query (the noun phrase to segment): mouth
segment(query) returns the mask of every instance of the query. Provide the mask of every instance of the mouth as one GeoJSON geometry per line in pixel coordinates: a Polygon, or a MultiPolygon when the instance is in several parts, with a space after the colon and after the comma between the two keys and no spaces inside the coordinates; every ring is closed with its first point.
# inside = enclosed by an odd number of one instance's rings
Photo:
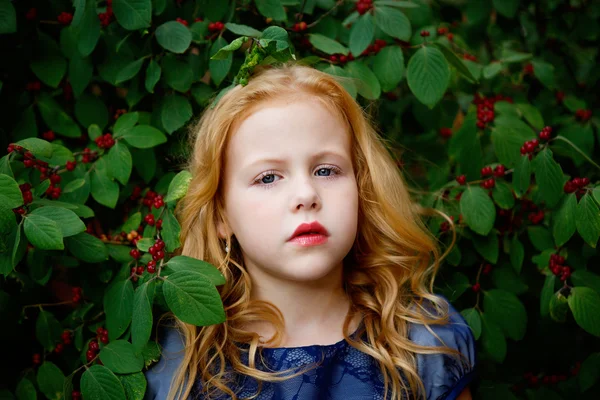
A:
{"type": "Polygon", "coordinates": [[[313,239],[316,238],[321,240],[324,238],[326,239],[329,234],[327,230],[317,221],[309,223],[304,223],[298,226],[297,228],[288,240],[289,241],[295,240],[298,238],[303,238],[304,241],[312,237],[313,239]]]}

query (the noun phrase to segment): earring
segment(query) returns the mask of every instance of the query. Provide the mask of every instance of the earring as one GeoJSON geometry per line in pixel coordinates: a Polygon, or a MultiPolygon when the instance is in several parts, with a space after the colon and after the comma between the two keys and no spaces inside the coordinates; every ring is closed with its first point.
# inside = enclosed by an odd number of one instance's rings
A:
{"type": "Polygon", "coordinates": [[[229,253],[230,249],[227,243],[225,245],[225,252],[228,253],[229,253]]]}

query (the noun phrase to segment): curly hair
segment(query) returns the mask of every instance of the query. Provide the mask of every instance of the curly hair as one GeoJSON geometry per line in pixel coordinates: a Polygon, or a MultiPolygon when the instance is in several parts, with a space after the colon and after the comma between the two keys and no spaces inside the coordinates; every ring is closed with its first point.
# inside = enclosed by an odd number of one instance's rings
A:
{"type": "Polygon", "coordinates": [[[420,218],[421,214],[436,213],[446,219],[453,229],[453,245],[456,238],[453,221],[438,210],[424,209],[411,199],[407,186],[394,158],[375,128],[372,120],[343,86],[343,79],[295,62],[289,62],[274,66],[258,68],[246,86],[236,86],[226,93],[214,108],[207,108],[189,131],[190,156],[184,167],[192,176],[187,194],[179,201],[175,211],[181,226],[181,254],[207,261],[217,267],[226,278],[226,283],[218,288],[226,314],[226,322],[201,328],[175,319],[175,325],[184,338],[184,351],[181,363],[172,379],[168,399],[187,398],[193,391],[195,382],[199,382],[204,396],[209,400],[223,394],[238,399],[230,374],[225,372],[228,364],[236,373],[253,377],[259,382],[259,393],[262,381],[281,381],[300,374],[305,370],[289,376],[288,371],[267,372],[257,368],[257,362],[263,362],[258,334],[240,329],[246,321],[259,320],[273,324],[277,332],[268,343],[275,346],[281,342],[284,324],[283,316],[273,303],[251,299],[252,285],[250,277],[244,266],[241,251],[231,237],[225,240],[231,251],[227,253],[217,231],[218,222],[224,220],[222,177],[225,151],[234,123],[247,117],[261,102],[294,98],[301,94],[309,95],[347,123],[352,139],[352,160],[359,192],[358,231],[352,249],[344,260],[344,288],[352,304],[344,323],[344,339],[353,347],[371,356],[378,362],[383,376],[386,396],[391,388],[391,398],[425,398],[425,389],[417,371],[416,354],[446,353],[468,361],[460,352],[447,346],[429,326],[449,324],[449,307],[447,301],[433,293],[433,283],[441,261],[450,250],[441,255],[437,241],[420,218]],[[445,346],[434,347],[417,345],[408,338],[410,324],[421,324],[445,346]],[[364,317],[357,340],[346,332],[356,313],[362,313],[364,317]],[[248,366],[242,362],[242,351],[248,352],[248,366]],[[241,349],[236,343],[248,344],[248,349],[241,349]]]}

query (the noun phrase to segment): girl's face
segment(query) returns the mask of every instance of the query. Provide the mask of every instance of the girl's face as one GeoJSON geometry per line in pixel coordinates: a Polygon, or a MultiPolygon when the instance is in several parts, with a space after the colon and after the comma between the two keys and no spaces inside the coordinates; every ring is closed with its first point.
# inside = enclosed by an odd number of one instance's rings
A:
{"type": "Polygon", "coordinates": [[[246,268],[252,277],[257,280],[309,282],[325,279],[329,276],[341,276],[342,261],[352,248],[357,232],[358,208],[358,192],[351,157],[351,137],[343,122],[317,101],[309,98],[301,98],[290,103],[278,102],[262,103],[249,117],[233,126],[225,157],[224,203],[229,232],[223,224],[219,224],[219,235],[224,238],[229,234],[234,234],[242,250],[246,268]],[[302,246],[289,240],[299,224],[317,221],[329,232],[325,244],[302,246]]]}

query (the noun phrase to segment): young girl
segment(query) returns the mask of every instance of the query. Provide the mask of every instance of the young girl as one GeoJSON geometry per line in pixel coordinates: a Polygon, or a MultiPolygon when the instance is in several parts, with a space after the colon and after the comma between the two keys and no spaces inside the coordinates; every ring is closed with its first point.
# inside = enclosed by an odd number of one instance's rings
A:
{"type": "Polygon", "coordinates": [[[332,76],[310,67],[290,63],[257,71],[246,86],[237,86],[225,94],[213,109],[208,108],[192,132],[192,153],[187,169],[193,174],[187,195],[178,204],[183,254],[217,265],[228,282],[219,288],[227,318],[226,322],[201,328],[177,320],[159,337],[164,351],[160,362],[145,373],[148,383],[146,399],[372,399],[471,399],[469,384],[475,376],[476,353],[474,337],[462,316],[442,297],[432,293],[433,281],[441,259],[435,240],[418,217],[418,205],[412,202],[400,171],[360,106],[332,76]]]}

